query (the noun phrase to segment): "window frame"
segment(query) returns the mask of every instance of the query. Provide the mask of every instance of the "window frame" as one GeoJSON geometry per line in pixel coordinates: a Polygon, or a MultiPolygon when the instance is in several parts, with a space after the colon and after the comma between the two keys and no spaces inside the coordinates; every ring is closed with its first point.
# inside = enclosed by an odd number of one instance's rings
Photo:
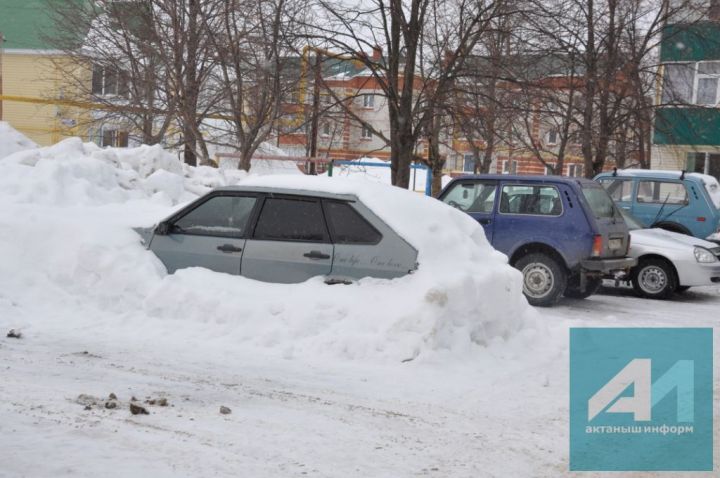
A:
{"type": "Polygon", "coordinates": [[[374,109],[375,107],[375,94],[366,93],[364,94],[363,95],[363,108],[368,109],[374,109]]]}
{"type": "Polygon", "coordinates": [[[209,237],[213,237],[229,239],[248,239],[250,231],[254,230],[254,225],[256,221],[258,212],[258,205],[262,202],[259,194],[250,192],[238,191],[217,191],[201,198],[187,207],[179,211],[174,215],[164,221],[169,225],[169,230],[168,234],[179,234],[191,236],[209,237]],[[211,200],[218,197],[252,197],[256,199],[255,203],[248,217],[248,221],[244,230],[242,236],[237,236],[225,234],[215,234],[199,233],[187,231],[180,232],[173,231],[176,222],[211,200]]]}
{"type": "Polygon", "coordinates": [[[635,189],[636,191],[635,182],[636,184],[635,178],[628,176],[608,176],[600,178],[598,182],[602,186],[613,201],[619,203],[632,203],[635,199],[635,189]],[[616,200],[612,195],[617,191],[610,192],[608,187],[615,183],[620,183],[620,193],[622,193],[625,184],[629,184],[629,199],[625,200],[621,198],[616,200]],[[605,186],[607,182],[608,186],[605,186]]]}
{"type": "Polygon", "coordinates": [[[699,61],[695,62],[694,71],[694,75],[692,97],[692,104],[695,105],[710,107],[717,106],[720,100],[720,71],[717,73],[701,73],[700,68],[701,64],[718,64],[720,67],[720,61],[699,61]],[[715,101],[712,103],[698,103],[699,84],[701,79],[713,79],[716,81],[715,90],[715,101]]]}
{"type": "Polygon", "coordinates": [[[513,175],[517,174],[518,160],[507,159],[502,161],[501,170],[501,174],[508,175],[513,175]],[[514,171],[510,170],[514,168],[514,171]],[[506,165],[507,167],[508,165],[507,170],[506,169],[506,165]]]}
{"type": "Polygon", "coordinates": [[[560,190],[556,185],[552,184],[514,183],[512,183],[504,183],[500,184],[500,195],[496,197],[499,198],[495,200],[498,201],[496,209],[497,210],[497,214],[505,216],[521,216],[532,217],[555,218],[563,216],[565,211],[565,206],[563,203],[562,196],[560,190]],[[540,188],[544,187],[553,188],[557,193],[559,201],[560,201],[561,209],[559,214],[531,214],[507,212],[502,212],[502,195],[505,187],[531,187],[540,188]]]}
{"type": "Polygon", "coordinates": [[[554,146],[558,144],[559,136],[559,132],[556,128],[552,128],[547,131],[546,136],[546,144],[549,146],[554,146]],[[550,139],[554,137],[554,139],[550,139]]]}
{"type": "Polygon", "coordinates": [[[361,124],[361,129],[360,138],[363,140],[370,140],[373,138],[373,134],[370,128],[369,128],[363,124],[362,126],[361,124]]]}
{"type": "Polygon", "coordinates": [[[246,239],[251,240],[275,242],[307,243],[308,244],[333,244],[331,238],[328,223],[322,203],[322,198],[314,196],[309,196],[286,194],[265,193],[260,195],[261,197],[260,206],[254,211],[256,214],[250,217],[253,221],[250,235],[246,239]],[[300,201],[318,203],[324,228],[324,236],[322,241],[312,240],[293,239],[281,238],[262,238],[256,237],[256,230],[263,210],[268,199],[276,199],[300,201]]]}
{"type": "Polygon", "coordinates": [[[353,201],[349,201],[345,200],[328,198],[322,198],[321,203],[326,225],[329,232],[332,244],[337,245],[360,246],[374,246],[382,242],[384,237],[381,231],[378,230],[362,213],[352,206],[353,201]],[[376,242],[340,242],[336,241],[336,234],[333,223],[326,208],[328,203],[339,203],[348,205],[363,221],[375,231],[379,238],[376,242]]]}
{"type": "MultiPolygon", "coordinates": [[[[686,184],[680,180],[662,179],[642,178],[638,178],[633,199],[636,204],[645,205],[663,205],[664,203],[668,206],[684,206],[690,204],[690,192],[686,184]],[[681,202],[666,202],[660,196],[656,202],[653,196],[652,201],[640,201],[641,182],[657,183],[659,184],[664,183],[673,184],[682,186],[685,192],[685,199],[681,202]]],[[[658,184],[657,188],[659,193],[660,187],[658,184]]],[[[654,188],[653,190],[653,195],[654,197],[654,188]]]]}

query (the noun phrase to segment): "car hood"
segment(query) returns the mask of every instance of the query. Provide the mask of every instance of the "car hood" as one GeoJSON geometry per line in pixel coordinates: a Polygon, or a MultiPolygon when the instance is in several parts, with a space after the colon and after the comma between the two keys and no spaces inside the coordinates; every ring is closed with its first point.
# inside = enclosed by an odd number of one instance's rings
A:
{"type": "Polygon", "coordinates": [[[144,246],[148,246],[152,238],[155,226],[150,227],[136,227],[132,229],[140,236],[141,242],[144,246]]]}
{"type": "Polygon", "coordinates": [[[699,238],[658,228],[651,228],[647,229],[630,230],[631,238],[631,245],[639,245],[666,248],[680,250],[698,246],[706,248],[715,248],[717,245],[699,238]]]}

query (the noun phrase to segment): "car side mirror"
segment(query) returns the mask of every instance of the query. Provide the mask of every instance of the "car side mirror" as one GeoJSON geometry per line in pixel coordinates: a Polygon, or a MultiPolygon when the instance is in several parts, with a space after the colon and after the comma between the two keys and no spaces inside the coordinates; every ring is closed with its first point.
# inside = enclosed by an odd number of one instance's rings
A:
{"type": "Polygon", "coordinates": [[[164,221],[159,223],[156,227],[154,231],[156,235],[168,235],[170,231],[171,226],[170,223],[164,221]]]}

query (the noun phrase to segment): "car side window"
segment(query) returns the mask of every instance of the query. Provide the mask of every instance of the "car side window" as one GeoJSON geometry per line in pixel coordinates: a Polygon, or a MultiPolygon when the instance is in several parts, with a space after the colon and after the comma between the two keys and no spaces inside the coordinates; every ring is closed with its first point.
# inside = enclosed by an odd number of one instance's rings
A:
{"type": "Polygon", "coordinates": [[[632,187],[633,183],[632,179],[602,179],[601,182],[602,185],[613,200],[617,202],[630,202],[632,198],[632,187]]]}
{"type": "Polygon", "coordinates": [[[267,198],[264,203],[255,228],[253,239],[270,240],[319,242],[325,242],[329,239],[320,202],[316,200],[281,198],[267,198]]]}
{"type": "Polygon", "coordinates": [[[685,204],[688,199],[687,191],[684,184],[679,182],[660,181],[650,180],[640,180],[638,183],[637,202],[641,203],[678,204],[685,204]]]}
{"type": "Polygon", "coordinates": [[[558,216],[562,214],[562,204],[559,192],[554,186],[514,185],[503,185],[500,201],[499,212],[505,214],[537,215],[548,216],[558,216]]]}
{"type": "Polygon", "coordinates": [[[172,226],[172,233],[240,238],[245,236],[248,220],[256,202],[256,198],[248,196],[228,196],[215,196],[204,202],[174,222],[172,226]]]}
{"type": "Polygon", "coordinates": [[[465,212],[472,213],[491,213],[493,209],[496,191],[496,182],[465,182],[457,182],[453,187],[442,199],[442,201],[465,212]]]}
{"type": "Polygon", "coordinates": [[[324,201],[325,211],[332,233],[333,242],[340,244],[375,244],[379,242],[382,237],[380,233],[349,204],[343,202],[329,201],[324,201]]]}

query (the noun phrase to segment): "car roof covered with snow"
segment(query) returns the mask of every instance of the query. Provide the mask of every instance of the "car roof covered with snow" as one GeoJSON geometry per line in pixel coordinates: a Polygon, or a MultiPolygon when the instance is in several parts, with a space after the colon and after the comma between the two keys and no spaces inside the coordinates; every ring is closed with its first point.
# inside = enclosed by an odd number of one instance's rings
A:
{"type": "Polygon", "coordinates": [[[518,175],[496,174],[480,174],[476,175],[470,174],[457,177],[456,180],[491,180],[514,181],[546,183],[557,183],[586,185],[593,187],[597,185],[594,181],[585,178],[575,177],[568,177],[549,175],[518,175]]]}
{"type": "Polygon", "coordinates": [[[358,201],[357,195],[352,194],[346,194],[329,192],[321,190],[304,189],[269,186],[269,187],[245,185],[231,185],[216,188],[215,191],[245,192],[260,193],[279,194],[336,199],[348,201],[358,201]]]}

